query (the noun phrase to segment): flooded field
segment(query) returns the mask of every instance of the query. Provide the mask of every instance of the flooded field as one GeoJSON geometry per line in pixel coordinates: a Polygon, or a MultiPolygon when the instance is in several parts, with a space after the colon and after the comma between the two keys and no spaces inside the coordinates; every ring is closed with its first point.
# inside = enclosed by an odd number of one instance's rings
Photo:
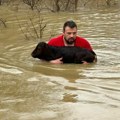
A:
{"type": "Polygon", "coordinates": [[[4,19],[7,27],[0,23],[0,120],[119,120],[120,118],[120,13],[118,9],[112,8],[105,9],[101,10],[83,10],[73,13],[45,13],[41,15],[44,17],[44,24],[47,24],[43,35],[43,39],[37,39],[34,32],[30,28],[32,26],[28,18],[34,16],[34,23],[38,20],[39,16],[31,11],[23,10],[16,12],[8,8],[9,9],[0,7],[0,18],[4,19]],[[56,65],[41,61],[37,59],[32,58],[30,54],[36,45],[40,41],[48,41],[51,36],[59,34],[62,32],[62,28],[64,21],[69,20],[67,19],[72,19],[76,21],[78,25],[78,34],[81,36],[86,38],[92,45],[96,53],[98,58],[98,62],[93,64],[84,65],[72,64],[68,64],[56,65]],[[28,35],[29,39],[25,39],[25,35],[28,35]],[[22,33],[21,29],[24,31],[22,33]]]}

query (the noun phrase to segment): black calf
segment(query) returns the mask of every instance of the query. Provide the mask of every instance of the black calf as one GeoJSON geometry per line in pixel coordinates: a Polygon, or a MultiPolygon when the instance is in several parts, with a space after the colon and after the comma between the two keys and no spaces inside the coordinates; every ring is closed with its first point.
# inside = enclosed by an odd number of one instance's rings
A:
{"type": "Polygon", "coordinates": [[[54,60],[58,58],[62,57],[63,64],[64,63],[83,63],[83,61],[85,61],[89,63],[90,63],[94,62],[95,58],[95,54],[96,55],[93,51],[90,51],[84,48],[72,46],[68,46],[60,47],[51,46],[44,42],[42,42],[38,43],[38,44],[31,54],[33,56],[31,57],[42,59],[47,61],[54,60]]]}

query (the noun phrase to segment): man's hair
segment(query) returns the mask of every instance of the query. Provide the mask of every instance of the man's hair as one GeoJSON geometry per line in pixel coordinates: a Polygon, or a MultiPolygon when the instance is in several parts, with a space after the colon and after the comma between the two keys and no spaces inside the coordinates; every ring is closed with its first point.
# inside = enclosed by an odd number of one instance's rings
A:
{"type": "Polygon", "coordinates": [[[70,21],[66,21],[63,26],[63,32],[64,32],[66,27],[68,26],[68,27],[72,28],[76,27],[77,29],[77,27],[76,23],[72,20],[68,20],[70,21]]]}

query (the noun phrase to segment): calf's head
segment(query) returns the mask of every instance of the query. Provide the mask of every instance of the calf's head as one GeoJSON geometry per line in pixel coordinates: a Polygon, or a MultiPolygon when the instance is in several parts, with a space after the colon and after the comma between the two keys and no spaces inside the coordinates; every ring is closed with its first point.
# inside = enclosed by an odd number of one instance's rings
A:
{"type": "Polygon", "coordinates": [[[39,42],[38,44],[31,54],[31,56],[35,58],[44,59],[44,54],[46,51],[48,45],[44,42],[39,42]]]}

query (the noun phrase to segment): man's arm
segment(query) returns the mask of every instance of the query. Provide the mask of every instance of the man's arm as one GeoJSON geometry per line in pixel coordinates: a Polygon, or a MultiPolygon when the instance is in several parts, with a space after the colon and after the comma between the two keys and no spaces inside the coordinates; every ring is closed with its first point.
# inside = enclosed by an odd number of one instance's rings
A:
{"type": "Polygon", "coordinates": [[[62,58],[57,58],[59,59],[51,60],[50,63],[57,64],[62,64],[63,63],[62,58]]]}

